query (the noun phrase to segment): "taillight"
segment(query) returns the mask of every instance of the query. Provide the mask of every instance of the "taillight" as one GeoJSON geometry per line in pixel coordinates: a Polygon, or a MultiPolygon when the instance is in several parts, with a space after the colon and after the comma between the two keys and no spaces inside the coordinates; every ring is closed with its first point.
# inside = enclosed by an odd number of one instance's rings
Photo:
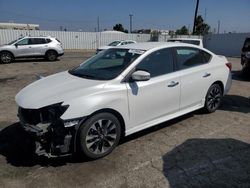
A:
{"type": "Polygon", "coordinates": [[[226,63],[226,65],[229,69],[231,72],[232,68],[232,63],[228,63],[230,62],[226,63]]]}

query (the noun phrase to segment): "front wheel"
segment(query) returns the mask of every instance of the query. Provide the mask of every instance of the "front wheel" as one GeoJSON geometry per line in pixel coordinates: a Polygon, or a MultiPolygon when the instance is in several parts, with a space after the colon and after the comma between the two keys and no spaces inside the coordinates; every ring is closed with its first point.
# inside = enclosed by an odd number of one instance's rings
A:
{"type": "Polygon", "coordinates": [[[7,52],[1,52],[0,55],[0,63],[11,63],[13,60],[14,59],[12,54],[11,53],[6,51],[7,52]]]}
{"type": "Polygon", "coordinates": [[[213,84],[208,90],[206,97],[206,99],[204,107],[204,111],[207,113],[211,113],[216,111],[219,107],[221,103],[223,93],[222,95],[222,89],[220,85],[218,84],[213,84]]]}
{"type": "Polygon", "coordinates": [[[116,146],[118,143],[120,139],[121,133],[121,126],[119,120],[113,114],[109,113],[101,113],[93,116],[81,125],[79,132],[79,147],[81,153],[88,157],[92,159],[96,159],[107,155],[112,152],[112,151],[116,146]]]}

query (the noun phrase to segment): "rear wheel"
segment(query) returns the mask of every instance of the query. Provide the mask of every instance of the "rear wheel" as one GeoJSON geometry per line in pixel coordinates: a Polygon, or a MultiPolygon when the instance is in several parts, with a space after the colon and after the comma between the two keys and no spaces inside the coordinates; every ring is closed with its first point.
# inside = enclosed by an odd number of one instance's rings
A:
{"type": "Polygon", "coordinates": [[[58,55],[56,51],[52,50],[51,50],[47,52],[45,57],[46,57],[47,60],[51,61],[55,61],[57,59],[58,55]]]}
{"type": "Polygon", "coordinates": [[[116,146],[118,143],[120,139],[121,133],[121,126],[119,120],[113,114],[109,113],[101,113],[95,115],[88,119],[85,123],[81,125],[79,132],[79,147],[81,153],[90,158],[95,159],[106,156],[107,155],[112,152],[112,151],[116,146]]]}
{"type": "Polygon", "coordinates": [[[12,62],[14,58],[12,54],[11,53],[6,51],[7,52],[1,52],[0,55],[0,63],[11,63],[12,62]]]}
{"type": "Polygon", "coordinates": [[[204,107],[204,111],[208,113],[211,113],[216,111],[219,107],[221,103],[223,93],[222,95],[222,89],[220,85],[218,84],[213,84],[209,89],[206,96],[206,99],[204,107]]]}

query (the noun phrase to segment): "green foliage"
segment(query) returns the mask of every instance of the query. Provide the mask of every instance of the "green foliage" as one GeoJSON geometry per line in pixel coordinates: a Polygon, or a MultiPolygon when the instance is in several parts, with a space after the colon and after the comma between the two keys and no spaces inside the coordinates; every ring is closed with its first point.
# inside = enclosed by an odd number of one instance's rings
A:
{"type": "Polygon", "coordinates": [[[176,30],[176,35],[188,35],[189,34],[188,30],[186,26],[182,26],[180,29],[176,30]]]}
{"type": "Polygon", "coordinates": [[[119,23],[120,24],[116,24],[113,28],[113,30],[118,31],[124,32],[125,30],[123,27],[123,25],[119,23]]]}
{"type": "Polygon", "coordinates": [[[205,23],[201,15],[197,16],[195,23],[195,30],[193,34],[196,35],[204,35],[208,34],[210,27],[207,23],[205,23]]]}

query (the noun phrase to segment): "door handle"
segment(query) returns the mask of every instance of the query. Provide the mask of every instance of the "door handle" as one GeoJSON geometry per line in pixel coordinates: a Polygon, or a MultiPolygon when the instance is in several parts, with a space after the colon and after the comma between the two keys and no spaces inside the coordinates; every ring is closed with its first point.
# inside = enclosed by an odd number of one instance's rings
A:
{"type": "Polygon", "coordinates": [[[28,47],[31,48],[33,47],[28,47]]]}
{"type": "Polygon", "coordinates": [[[171,81],[168,85],[168,87],[174,87],[178,85],[179,83],[180,82],[171,81]]]}
{"type": "Polygon", "coordinates": [[[202,76],[205,78],[206,77],[208,77],[212,74],[210,73],[206,73],[202,76]]]}

